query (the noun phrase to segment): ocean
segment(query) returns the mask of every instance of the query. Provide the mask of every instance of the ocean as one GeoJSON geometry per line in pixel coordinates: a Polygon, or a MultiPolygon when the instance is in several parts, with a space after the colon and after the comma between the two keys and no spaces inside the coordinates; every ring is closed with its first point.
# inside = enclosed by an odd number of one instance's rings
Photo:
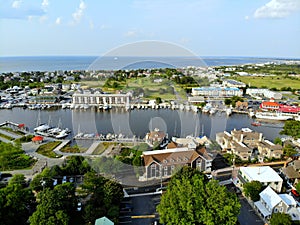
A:
{"type": "Polygon", "coordinates": [[[193,66],[214,66],[229,65],[250,64],[281,61],[285,59],[273,58],[239,57],[206,57],[208,56],[200,57],[127,57],[108,57],[86,56],[33,56],[31,57],[0,57],[0,73],[11,72],[36,71],[78,70],[107,70],[130,69],[139,69],[162,68],[171,67],[169,68],[193,66]]]}

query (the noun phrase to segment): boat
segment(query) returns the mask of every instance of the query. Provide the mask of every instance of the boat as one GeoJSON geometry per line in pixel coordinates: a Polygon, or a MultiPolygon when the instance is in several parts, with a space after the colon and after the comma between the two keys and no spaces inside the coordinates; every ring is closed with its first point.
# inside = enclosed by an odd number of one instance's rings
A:
{"type": "Polygon", "coordinates": [[[262,124],[258,122],[252,122],[251,125],[254,126],[261,126],[262,124]]]}
{"type": "Polygon", "coordinates": [[[216,113],[217,111],[215,108],[211,108],[209,111],[210,114],[212,115],[216,113]]]}
{"type": "Polygon", "coordinates": [[[213,106],[209,103],[207,104],[203,107],[202,112],[206,113],[210,112],[210,111],[212,107],[213,106]]]}
{"type": "Polygon", "coordinates": [[[232,109],[231,108],[227,108],[226,111],[226,115],[229,116],[232,114],[232,109]]]}
{"type": "Polygon", "coordinates": [[[60,131],[58,135],[55,136],[56,139],[62,139],[68,136],[69,135],[68,131],[64,129],[65,130],[60,131]]]}
{"type": "Polygon", "coordinates": [[[47,124],[42,124],[37,127],[33,129],[35,130],[33,131],[38,132],[43,132],[49,130],[51,127],[47,124]]]}
{"type": "Polygon", "coordinates": [[[185,107],[186,111],[190,111],[191,108],[190,105],[185,105],[185,107]]]}
{"type": "Polygon", "coordinates": [[[289,115],[284,115],[280,113],[276,112],[275,113],[271,112],[257,112],[256,111],[255,116],[257,119],[276,120],[281,121],[289,120],[293,119],[293,116],[289,115]]]}

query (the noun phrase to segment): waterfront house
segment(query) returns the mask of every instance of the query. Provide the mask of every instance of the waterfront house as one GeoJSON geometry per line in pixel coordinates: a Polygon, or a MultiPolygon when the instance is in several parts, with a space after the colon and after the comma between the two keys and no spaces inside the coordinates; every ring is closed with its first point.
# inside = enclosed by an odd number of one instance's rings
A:
{"type": "Polygon", "coordinates": [[[168,137],[166,133],[162,131],[157,128],[155,128],[154,131],[152,131],[146,134],[145,140],[147,144],[151,147],[153,147],[155,145],[160,145],[167,142],[167,139],[168,137]]]}
{"type": "Polygon", "coordinates": [[[253,181],[258,181],[264,186],[269,186],[273,188],[276,192],[280,192],[282,188],[283,180],[276,172],[275,170],[268,166],[259,166],[257,167],[240,167],[238,174],[238,180],[237,185],[242,188],[244,184],[253,181]]]}
{"type": "Polygon", "coordinates": [[[217,142],[221,147],[223,151],[234,154],[238,156],[243,160],[248,160],[253,154],[257,148],[257,144],[262,141],[263,137],[262,133],[255,132],[248,128],[243,128],[240,130],[233,129],[230,133],[226,131],[219,133],[216,134],[216,140],[217,142]]]}
{"type": "Polygon", "coordinates": [[[147,180],[152,179],[156,179],[167,178],[171,177],[173,173],[183,166],[188,166],[199,169],[201,171],[206,172],[210,172],[212,164],[212,159],[207,153],[205,147],[200,147],[196,149],[190,149],[186,147],[182,147],[180,148],[176,148],[161,150],[147,151],[143,152],[142,158],[145,168],[145,172],[142,178],[147,180]]]}
{"type": "Polygon", "coordinates": [[[258,148],[259,155],[264,158],[265,157],[269,158],[269,159],[273,158],[280,159],[282,157],[283,153],[282,146],[277,144],[275,144],[268,140],[262,140],[257,144],[258,148]]]}
{"type": "Polygon", "coordinates": [[[300,212],[296,202],[293,197],[287,194],[278,194],[269,186],[268,186],[259,194],[260,196],[260,200],[254,203],[255,207],[264,219],[269,219],[273,213],[282,213],[290,215],[292,220],[300,220],[300,212]]]}
{"type": "Polygon", "coordinates": [[[238,110],[244,110],[248,109],[248,102],[244,102],[238,101],[237,100],[235,108],[238,110]]]}
{"type": "Polygon", "coordinates": [[[282,99],[282,94],[279,92],[275,92],[268,89],[263,89],[251,88],[247,88],[246,93],[247,94],[254,97],[265,97],[270,99],[273,98],[277,100],[282,99]]]}

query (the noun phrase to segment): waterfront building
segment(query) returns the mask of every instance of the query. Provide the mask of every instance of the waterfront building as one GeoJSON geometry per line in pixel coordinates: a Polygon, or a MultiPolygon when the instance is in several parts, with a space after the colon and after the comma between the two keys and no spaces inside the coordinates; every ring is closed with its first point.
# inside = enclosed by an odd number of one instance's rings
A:
{"type": "Polygon", "coordinates": [[[183,166],[188,166],[199,169],[201,171],[206,172],[210,172],[212,164],[212,159],[207,153],[205,147],[194,149],[190,149],[186,147],[182,147],[180,148],[174,148],[162,150],[144,151],[142,157],[144,164],[145,168],[145,172],[142,178],[145,180],[168,178],[171,177],[174,172],[178,169],[183,166]]]}
{"type": "Polygon", "coordinates": [[[236,81],[237,80],[226,79],[225,81],[224,79],[222,85],[228,87],[232,87],[241,88],[246,87],[246,84],[242,82],[236,81]]]}
{"type": "Polygon", "coordinates": [[[254,97],[265,97],[270,99],[272,98],[278,100],[282,99],[282,94],[279,92],[272,91],[268,89],[261,89],[251,88],[247,88],[246,93],[247,94],[254,97]]]}
{"type": "Polygon", "coordinates": [[[282,213],[290,215],[293,221],[300,220],[300,212],[297,203],[293,197],[287,194],[278,194],[269,186],[268,186],[259,194],[260,198],[260,200],[254,203],[255,207],[264,219],[270,219],[273,213],[282,213]]]}
{"type": "Polygon", "coordinates": [[[85,91],[83,92],[75,92],[72,97],[72,103],[75,104],[83,104],[99,106],[100,105],[125,106],[130,104],[131,95],[130,93],[122,94],[116,94],[102,93],[98,91],[97,91],[93,93],[90,91],[85,91]]]}
{"type": "Polygon", "coordinates": [[[270,159],[273,158],[280,159],[283,153],[282,146],[278,144],[275,144],[268,140],[263,140],[257,143],[257,147],[260,157],[265,157],[270,159]]]}
{"type": "Polygon", "coordinates": [[[160,145],[167,142],[168,135],[165,132],[161,131],[157,128],[154,129],[154,130],[146,134],[145,140],[147,144],[151,147],[153,147],[155,145],[160,145]]]}
{"type": "Polygon", "coordinates": [[[280,104],[276,102],[272,101],[264,101],[266,102],[262,102],[260,105],[260,108],[264,110],[272,110],[276,111],[279,110],[280,104]]]}
{"type": "Polygon", "coordinates": [[[243,91],[238,88],[234,87],[198,87],[196,88],[192,88],[192,96],[201,96],[220,97],[226,97],[239,96],[243,96],[243,91]]]}
{"type": "Polygon", "coordinates": [[[244,184],[253,181],[258,181],[264,186],[269,186],[273,188],[277,193],[281,192],[283,181],[283,180],[276,172],[276,171],[269,166],[258,166],[256,167],[240,167],[238,174],[238,180],[237,185],[242,188],[244,184]]]}

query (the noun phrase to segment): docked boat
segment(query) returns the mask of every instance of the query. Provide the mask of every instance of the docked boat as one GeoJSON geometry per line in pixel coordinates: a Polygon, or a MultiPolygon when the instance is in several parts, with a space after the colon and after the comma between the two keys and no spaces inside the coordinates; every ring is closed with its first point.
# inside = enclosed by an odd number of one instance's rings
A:
{"type": "Polygon", "coordinates": [[[42,124],[37,127],[33,129],[35,130],[33,131],[38,132],[44,132],[50,129],[51,127],[47,124],[42,124]]]}
{"type": "Polygon", "coordinates": [[[261,126],[262,124],[258,122],[252,122],[251,125],[254,126],[261,126]]]}
{"type": "Polygon", "coordinates": [[[276,113],[270,112],[257,112],[256,111],[255,116],[257,119],[274,120],[282,121],[289,120],[293,119],[293,116],[289,115],[284,115],[280,113],[274,112],[276,113]]]}
{"type": "Polygon", "coordinates": [[[212,115],[216,113],[217,111],[215,108],[211,108],[209,111],[210,114],[212,115]]]}
{"type": "Polygon", "coordinates": [[[231,108],[227,108],[226,111],[226,115],[229,116],[232,114],[232,109],[231,108]]]}
{"type": "Polygon", "coordinates": [[[60,139],[62,139],[68,136],[69,134],[69,133],[65,128],[64,130],[60,131],[58,135],[55,136],[55,138],[60,139]]]}

